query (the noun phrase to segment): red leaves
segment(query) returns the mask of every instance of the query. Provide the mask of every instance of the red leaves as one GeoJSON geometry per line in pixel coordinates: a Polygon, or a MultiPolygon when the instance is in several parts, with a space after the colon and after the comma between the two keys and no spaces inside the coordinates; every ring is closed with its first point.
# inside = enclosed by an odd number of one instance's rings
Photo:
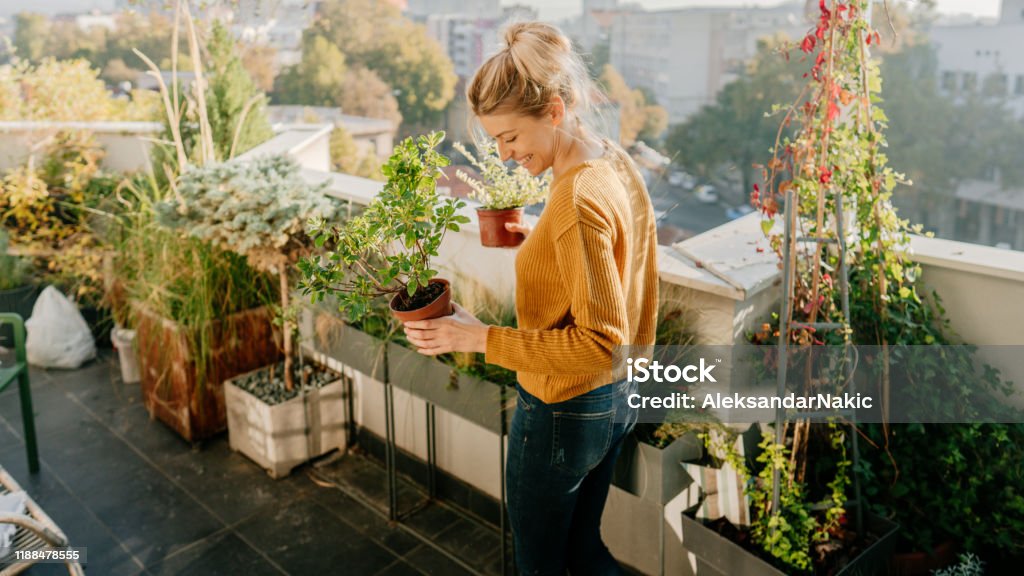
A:
{"type": "Polygon", "coordinates": [[[808,34],[801,43],[800,48],[803,52],[807,53],[811,53],[814,49],[816,44],[816,39],[814,35],[808,34]]]}
{"type": "Polygon", "coordinates": [[[751,195],[751,202],[754,204],[758,203],[760,195],[759,185],[755,183],[753,186],[753,191],[751,195]]]}
{"type": "Polygon", "coordinates": [[[819,181],[823,184],[827,185],[831,182],[832,174],[832,170],[823,166],[819,168],[819,181]]]}

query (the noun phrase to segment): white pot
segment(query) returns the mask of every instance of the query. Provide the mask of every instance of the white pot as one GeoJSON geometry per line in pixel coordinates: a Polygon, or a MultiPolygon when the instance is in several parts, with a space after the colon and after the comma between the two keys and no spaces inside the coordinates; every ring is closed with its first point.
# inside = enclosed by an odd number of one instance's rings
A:
{"type": "Polygon", "coordinates": [[[136,331],[119,327],[114,327],[111,332],[111,341],[114,347],[118,352],[122,378],[123,382],[129,384],[137,383],[141,381],[136,345],[136,331]]]}
{"type": "Polygon", "coordinates": [[[279,404],[269,405],[259,398],[237,386],[230,379],[224,383],[230,446],[264,467],[273,478],[286,477],[293,468],[309,460],[346,445],[345,400],[343,382],[339,379],[279,404]]]}

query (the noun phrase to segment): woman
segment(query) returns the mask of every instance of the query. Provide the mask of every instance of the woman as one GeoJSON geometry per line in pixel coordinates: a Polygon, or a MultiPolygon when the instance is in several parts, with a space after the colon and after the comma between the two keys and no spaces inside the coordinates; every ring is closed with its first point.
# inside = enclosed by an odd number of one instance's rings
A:
{"type": "Polygon", "coordinates": [[[513,159],[536,176],[550,168],[553,173],[549,199],[535,229],[513,226],[508,229],[528,234],[516,257],[516,293],[517,329],[484,325],[458,305],[450,318],[405,323],[407,338],[422,354],[435,355],[454,351],[486,353],[486,361],[517,371],[519,399],[510,432],[506,473],[509,514],[518,569],[525,574],[616,574],[622,571],[600,539],[600,522],[622,438],[630,431],[637,417],[620,400],[626,391],[624,371],[613,369],[612,355],[618,345],[653,345],[657,310],[656,224],[647,191],[630,158],[611,142],[596,138],[581,119],[597,92],[581,60],[561,31],[545,23],[514,23],[505,32],[506,47],[483,64],[467,90],[469,104],[481,126],[496,141],[503,160],[513,159]]]}

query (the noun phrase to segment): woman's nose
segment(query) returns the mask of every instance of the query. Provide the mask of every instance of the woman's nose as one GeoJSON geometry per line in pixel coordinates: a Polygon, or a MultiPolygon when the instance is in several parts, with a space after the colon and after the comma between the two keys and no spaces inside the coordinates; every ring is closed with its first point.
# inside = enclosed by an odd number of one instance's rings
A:
{"type": "Polygon", "coordinates": [[[503,163],[508,161],[512,156],[512,152],[506,145],[499,141],[498,146],[499,157],[503,163]]]}

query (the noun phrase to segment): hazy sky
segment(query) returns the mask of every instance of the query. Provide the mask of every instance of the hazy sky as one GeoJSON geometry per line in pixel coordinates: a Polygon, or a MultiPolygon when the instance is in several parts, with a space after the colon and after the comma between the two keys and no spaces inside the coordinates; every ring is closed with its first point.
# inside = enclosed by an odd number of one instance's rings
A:
{"type": "MultiPolygon", "coordinates": [[[[114,5],[114,0],[36,0],[26,3],[15,0],[0,0],[0,16],[6,16],[27,9],[48,13],[86,11],[93,8],[108,9],[114,5]]],[[[623,3],[634,1],[649,9],[660,9],[687,6],[703,6],[716,5],[731,6],[780,4],[779,0],[624,0],[623,3]]],[[[541,18],[555,20],[581,12],[582,0],[502,0],[503,5],[521,3],[539,7],[541,18]]],[[[981,16],[997,16],[1001,0],[938,0],[939,11],[946,13],[971,13],[981,16]]]]}

